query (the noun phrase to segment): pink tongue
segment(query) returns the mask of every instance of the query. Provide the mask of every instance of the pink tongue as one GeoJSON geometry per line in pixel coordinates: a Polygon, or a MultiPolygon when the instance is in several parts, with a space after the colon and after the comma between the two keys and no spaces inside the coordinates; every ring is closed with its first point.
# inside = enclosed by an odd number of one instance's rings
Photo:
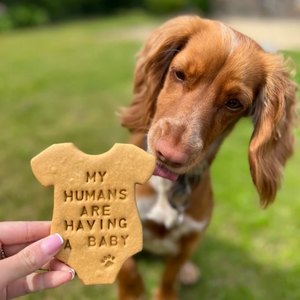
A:
{"type": "Polygon", "coordinates": [[[169,170],[163,166],[161,165],[156,164],[156,166],[153,175],[159,176],[170,180],[172,181],[176,181],[179,175],[169,170]]]}

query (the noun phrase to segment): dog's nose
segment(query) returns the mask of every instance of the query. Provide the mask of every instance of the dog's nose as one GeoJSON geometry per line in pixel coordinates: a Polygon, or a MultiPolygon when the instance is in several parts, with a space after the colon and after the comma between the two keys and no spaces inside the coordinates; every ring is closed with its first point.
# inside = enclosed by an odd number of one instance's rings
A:
{"type": "Polygon", "coordinates": [[[156,146],[156,154],[157,158],[167,165],[174,168],[178,168],[186,164],[188,158],[187,154],[180,150],[175,147],[165,139],[161,139],[157,141],[156,146]]]}

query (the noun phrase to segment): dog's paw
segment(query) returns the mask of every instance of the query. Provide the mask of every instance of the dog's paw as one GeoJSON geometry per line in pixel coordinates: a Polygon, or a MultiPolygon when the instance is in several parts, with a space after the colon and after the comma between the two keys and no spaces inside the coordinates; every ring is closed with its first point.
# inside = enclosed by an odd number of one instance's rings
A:
{"type": "Polygon", "coordinates": [[[144,300],[146,299],[146,295],[135,296],[129,295],[125,295],[127,296],[122,296],[117,299],[122,300],[144,300]]]}
{"type": "Polygon", "coordinates": [[[190,285],[195,283],[200,279],[201,275],[200,269],[193,263],[189,261],[182,266],[179,272],[178,277],[179,282],[184,285],[190,285]]]}
{"type": "Polygon", "coordinates": [[[179,300],[179,298],[178,298],[173,290],[164,291],[161,289],[156,289],[153,294],[153,300],[179,300]]]}

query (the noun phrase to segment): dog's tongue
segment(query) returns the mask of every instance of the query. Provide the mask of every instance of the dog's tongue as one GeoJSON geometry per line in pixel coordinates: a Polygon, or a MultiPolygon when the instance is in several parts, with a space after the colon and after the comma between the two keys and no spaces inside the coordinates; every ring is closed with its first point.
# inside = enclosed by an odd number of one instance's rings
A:
{"type": "Polygon", "coordinates": [[[170,180],[172,181],[176,181],[179,175],[169,170],[165,167],[161,165],[156,164],[156,166],[153,175],[159,176],[170,180]]]}

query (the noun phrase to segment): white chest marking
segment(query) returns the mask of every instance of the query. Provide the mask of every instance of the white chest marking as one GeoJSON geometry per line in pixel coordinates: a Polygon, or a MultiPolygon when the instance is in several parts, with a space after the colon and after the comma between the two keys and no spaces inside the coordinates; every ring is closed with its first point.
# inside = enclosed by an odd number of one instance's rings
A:
{"type": "Polygon", "coordinates": [[[164,225],[166,229],[169,229],[168,233],[162,238],[155,236],[151,231],[144,227],[144,247],[150,251],[159,254],[175,254],[179,252],[179,248],[178,241],[182,236],[192,232],[196,232],[203,231],[208,224],[208,221],[196,221],[184,213],[182,222],[178,225],[178,212],[170,206],[167,196],[172,184],[169,180],[154,176],[151,177],[150,182],[156,192],[156,196],[142,198],[138,199],[137,204],[140,216],[142,221],[151,220],[159,224],[164,225]]]}
{"type": "Polygon", "coordinates": [[[171,181],[157,176],[151,176],[150,183],[156,192],[156,200],[154,204],[148,212],[146,216],[147,219],[163,225],[168,229],[172,227],[177,222],[178,218],[178,212],[170,204],[168,200],[168,194],[173,184],[171,181]]]}

